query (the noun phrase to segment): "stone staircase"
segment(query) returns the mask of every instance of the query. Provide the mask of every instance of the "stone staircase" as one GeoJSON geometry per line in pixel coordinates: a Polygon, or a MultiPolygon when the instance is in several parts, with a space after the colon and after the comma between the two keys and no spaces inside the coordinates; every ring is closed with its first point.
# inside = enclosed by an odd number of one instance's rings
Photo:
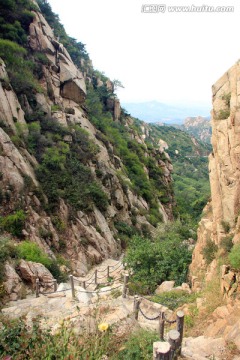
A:
{"type": "MultiPolygon", "coordinates": [[[[105,322],[113,326],[119,335],[126,328],[131,329],[140,327],[158,331],[159,323],[158,319],[150,321],[139,312],[138,322],[134,319],[133,308],[134,299],[131,295],[126,298],[122,298],[122,291],[123,283],[119,276],[124,273],[123,266],[118,267],[119,262],[112,259],[108,259],[101,264],[95,267],[84,277],[75,279],[75,297],[73,300],[71,289],[47,295],[41,295],[37,298],[33,295],[25,299],[10,302],[6,308],[2,309],[2,313],[12,318],[17,318],[23,315],[30,326],[33,318],[40,316],[41,326],[51,328],[54,333],[60,329],[63,323],[68,327],[80,334],[85,331],[91,331],[95,329],[99,323],[105,322]],[[102,284],[108,281],[105,269],[109,266],[113,267],[110,276],[116,280],[98,289],[95,283],[91,284],[86,290],[79,286],[82,282],[94,277],[96,269],[100,275],[102,284]],[[118,288],[115,292],[110,290],[116,287],[118,288]]],[[[240,356],[229,357],[226,341],[222,338],[217,338],[200,336],[195,338],[183,338],[182,359],[191,360],[202,360],[206,359],[219,360],[240,360],[240,356]]],[[[168,319],[173,319],[174,315],[171,311],[162,305],[151,302],[144,298],[141,303],[141,310],[150,318],[154,317],[162,311],[166,312],[168,319]]],[[[70,288],[70,283],[60,285],[57,289],[70,288]]],[[[166,333],[176,325],[167,325],[164,332],[166,333]]]]}

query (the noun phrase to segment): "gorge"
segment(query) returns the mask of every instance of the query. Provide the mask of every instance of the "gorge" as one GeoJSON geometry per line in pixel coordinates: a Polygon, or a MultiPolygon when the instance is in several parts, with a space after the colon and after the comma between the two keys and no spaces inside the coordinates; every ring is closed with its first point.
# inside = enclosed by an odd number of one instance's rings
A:
{"type": "MultiPolygon", "coordinates": [[[[173,280],[184,291],[191,292],[191,306],[187,303],[178,306],[186,312],[187,332],[197,339],[203,335],[213,339],[221,339],[226,358],[217,355],[216,359],[239,359],[240,342],[239,329],[239,290],[240,250],[237,245],[240,241],[239,160],[240,147],[239,132],[240,121],[239,102],[239,62],[232,66],[213,86],[213,109],[211,115],[212,147],[176,128],[145,123],[133,117],[122,108],[115,91],[119,81],[109,79],[105,74],[95,70],[83,44],[68,36],[58,17],[45,0],[10,0],[5,3],[0,2],[0,190],[0,304],[10,311],[14,301],[33,298],[37,279],[51,281],[56,278],[59,283],[67,283],[69,273],[82,281],[89,272],[93,277],[95,266],[101,271],[102,262],[114,267],[123,256],[132,277],[129,286],[129,297],[140,293],[149,299],[162,282],[173,280]],[[206,304],[209,294],[209,283],[219,299],[209,313],[206,304]],[[211,195],[209,200],[207,157],[210,151],[209,168],[211,195]],[[196,240],[195,228],[199,220],[196,240]],[[194,320],[201,329],[194,328],[194,320]],[[229,344],[235,349],[232,353],[229,344]]],[[[128,325],[129,312],[123,319],[128,325]]],[[[112,281],[108,268],[108,283],[112,281]]],[[[197,359],[195,354],[185,359],[197,359]]],[[[200,359],[207,357],[198,354],[200,359]]]]}

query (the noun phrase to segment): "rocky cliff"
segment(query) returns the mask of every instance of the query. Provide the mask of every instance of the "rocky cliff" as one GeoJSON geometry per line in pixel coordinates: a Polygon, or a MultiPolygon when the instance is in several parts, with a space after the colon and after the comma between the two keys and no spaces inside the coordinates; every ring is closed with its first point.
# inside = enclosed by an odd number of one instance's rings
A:
{"type": "MultiPolygon", "coordinates": [[[[19,7],[17,17],[25,31],[20,41],[11,41],[7,32],[0,41],[0,54],[1,58],[0,73],[0,142],[1,230],[12,233],[16,239],[27,239],[36,243],[53,259],[59,251],[68,259],[75,274],[80,275],[88,269],[91,265],[109,257],[117,257],[121,253],[126,237],[135,233],[152,231],[157,221],[166,221],[172,218],[173,197],[171,173],[172,167],[170,159],[162,147],[154,147],[144,142],[149,128],[142,123],[138,122],[122,110],[119,101],[114,93],[114,84],[104,75],[94,70],[90,60],[80,43],[67,37],[56,17],[48,7],[45,16],[52,20],[51,27],[35,1],[33,6],[26,0],[29,9],[24,18],[19,7]],[[15,215],[15,225],[19,223],[19,211],[23,216],[19,228],[8,226],[15,215]],[[160,202],[164,196],[164,203],[160,202]]],[[[11,8],[4,9],[5,21],[13,15],[11,8]]],[[[46,3],[38,1],[43,10],[46,3]]]]}
{"type": "MultiPolygon", "coordinates": [[[[209,157],[209,171],[211,190],[211,200],[204,210],[202,219],[199,226],[198,233],[198,241],[193,256],[191,271],[193,274],[206,267],[206,262],[203,255],[203,250],[209,240],[214,241],[221,253],[222,240],[228,236],[232,238],[233,243],[239,242],[240,237],[239,228],[239,211],[240,207],[239,196],[240,187],[239,176],[239,158],[240,146],[239,131],[240,127],[239,94],[239,78],[240,70],[239,63],[235,63],[212,87],[213,99],[213,108],[211,113],[212,133],[212,145],[213,149],[212,153],[209,157]]],[[[209,267],[211,273],[211,268],[216,267],[216,260],[209,267]]]]}

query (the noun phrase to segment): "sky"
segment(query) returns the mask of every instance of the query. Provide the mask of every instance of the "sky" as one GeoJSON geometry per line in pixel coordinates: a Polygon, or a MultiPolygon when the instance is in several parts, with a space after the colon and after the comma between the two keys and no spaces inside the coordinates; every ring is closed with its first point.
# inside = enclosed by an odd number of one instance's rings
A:
{"type": "Polygon", "coordinates": [[[153,3],[145,0],[48,0],[54,12],[57,13],[68,34],[86,45],[86,49],[92,60],[94,68],[103,72],[112,79],[119,79],[125,87],[117,92],[120,99],[123,103],[134,102],[156,101],[173,105],[202,105],[211,108],[211,87],[240,57],[239,25],[240,13],[240,0],[208,0],[204,1],[194,0],[165,0],[153,3]],[[196,7],[203,6],[234,6],[234,12],[212,12],[206,11],[196,12],[171,12],[168,6],[192,6],[196,7]],[[165,5],[165,12],[160,12],[152,13],[149,4],[165,5]]]}

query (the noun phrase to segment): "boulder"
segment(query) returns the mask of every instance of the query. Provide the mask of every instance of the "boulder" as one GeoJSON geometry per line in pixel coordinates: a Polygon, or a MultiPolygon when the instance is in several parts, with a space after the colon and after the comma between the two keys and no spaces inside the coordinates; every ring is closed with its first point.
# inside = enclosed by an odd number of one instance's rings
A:
{"type": "Polygon", "coordinates": [[[160,294],[164,292],[173,290],[173,289],[175,282],[176,281],[165,281],[156,289],[155,293],[158,294],[160,294]]]}
{"type": "Polygon", "coordinates": [[[55,280],[50,272],[44,265],[30,261],[21,260],[19,264],[18,269],[20,273],[22,279],[29,283],[34,287],[35,287],[36,279],[38,278],[43,285],[45,284],[44,288],[51,287],[52,281],[55,280]],[[51,283],[51,284],[46,285],[48,284],[46,283],[51,283]]]}
{"type": "Polygon", "coordinates": [[[5,267],[5,273],[6,279],[4,283],[4,288],[9,298],[9,299],[14,301],[19,299],[23,297],[23,294],[25,290],[24,285],[21,279],[13,267],[13,266],[6,262],[5,267]]]}
{"type": "Polygon", "coordinates": [[[83,80],[79,79],[71,79],[69,80],[63,84],[61,93],[62,97],[72,100],[78,104],[82,104],[85,100],[86,96],[86,93],[82,85],[83,84],[83,80]]]}

